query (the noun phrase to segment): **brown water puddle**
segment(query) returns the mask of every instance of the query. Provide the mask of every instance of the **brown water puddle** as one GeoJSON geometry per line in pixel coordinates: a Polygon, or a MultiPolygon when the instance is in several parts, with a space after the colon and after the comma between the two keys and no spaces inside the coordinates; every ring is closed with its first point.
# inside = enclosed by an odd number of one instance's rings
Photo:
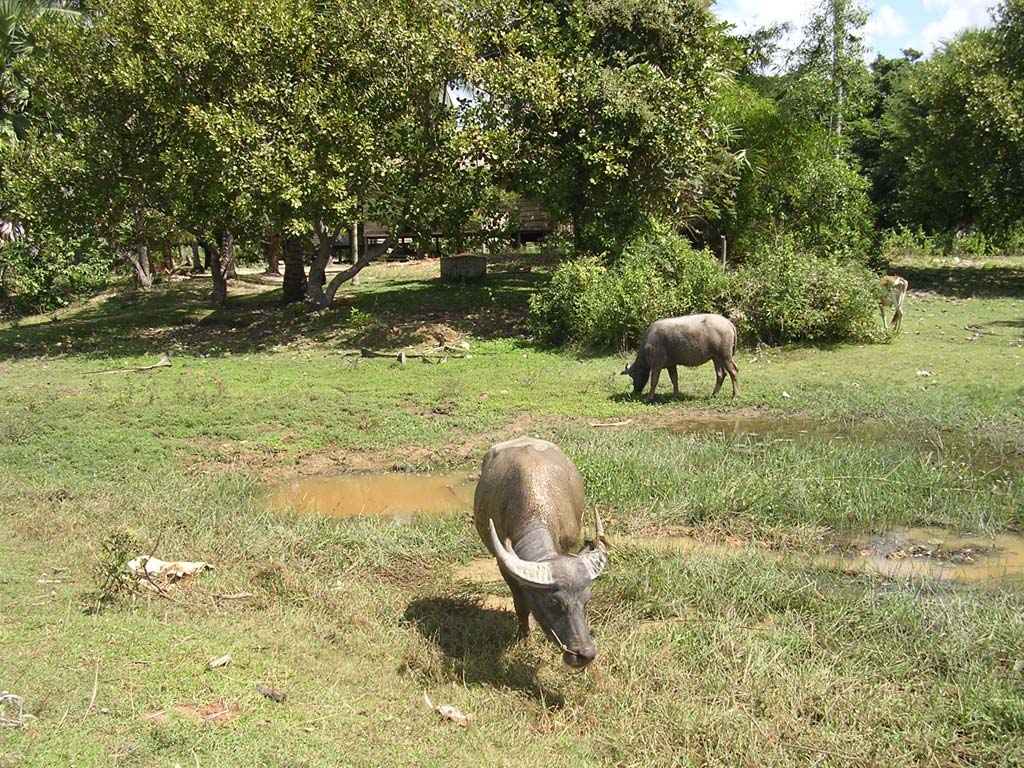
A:
{"type": "Polygon", "coordinates": [[[476,481],[468,472],[441,475],[375,474],[322,477],[292,481],[275,487],[268,502],[272,508],[297,514],[316,514],[332,518],[383,517],[400,524],[410,524],[418,515],[443,515],[472,510],[476,481]]]}
{"type": "MultiPolygon", "coordinates": [[[[637,537],[613,537],[612,546],[634,544],[670,551],[699,551],[718,556],[740,556],[753,550],[779,560],[811,563],[845,571],[875,573],[892,577],[924,576],[959,581],[982,581],[1024,577],[1024,534],[1002,534],[994,536],[960,535],[938,528],[898,529],[884,535],[834,540],[829,552],[818,554],[779,551],[739,541],[722,543],[681,535],[637,537]]],[[[335,518],[383,517],[399,524],[409,524],[422,515],[449,515],[472,510],[476,476],[463,472],[441,475],[376,474],[323,477],[294,481],[275,487],[268,502],[272,508],[297,514],[315,514],[335,518]]],[[[501,581],[494,560],[486,557],[453,570],[454,579],[482,585],[501,581]]]]}
{"type": "MultiPolygon", "coordinates": [[[[885,535],[837,541],[832,551],[818,554],[779,551],[756,547],[757,553],[782,561],[799,563],[808,562],[837,570],[875,574],[897,578],[920,576],[946,580],[977,582],[1024,578],[1024,534],[998,534],[993,536],[961,535],[937,528],[896,529],[885,535]]],[[[755,546],[750,544],[709,542],[690,536],[670,535],[646,537],[628,537],[620,539],[619,543],[647,546],[668,551],[693,551],[719,556],[741,556],[755,546]]]]}
{"type": "MultiPolygon", "coordinates": [[[[893,440],[896,434],[891,426],[875,420],[865,420],[849,425],[832,424],[807,417],[777,417],[760,414],[733,415],[704,413],[682,417],[662,426],[670,432],[705,435],[720,435],[727,439],[764,438],[777,441],[797,440],[810,438],[833,441],[853,439],[868,442],[885,442],[893,440]]],[[[931,443],[936,451],[949,454],[981,470],[1003,470],[1024,471],[1024,453],[1000,450],[991,444],[971,441],[962,437],[944,439],[940,436],[931,443]]],[[[899,439],[905,439],[907,434],[899,432],[899,439]]],[[[926,436],[922,436],[920,444],[925,445],[926,436]]]]}

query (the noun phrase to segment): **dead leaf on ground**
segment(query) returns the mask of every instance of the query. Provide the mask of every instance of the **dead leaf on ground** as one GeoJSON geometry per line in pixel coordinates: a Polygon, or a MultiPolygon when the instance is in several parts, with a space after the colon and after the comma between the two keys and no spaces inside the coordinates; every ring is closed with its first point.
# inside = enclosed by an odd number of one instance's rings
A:
{"type": "Polygon", "coordinates": [[[439,714],[443,721],[447,721],[454,722],[462,727],[467,727],[471,716],[463,714],[460,710],[453,706],[449,705],[435,705],[431,700],[425,690],[424,692],[424,700],[428,707],[429,707],[439,714]]]}
{"type": "Polygon", "coordinates": [[[278,703],[284,703],[287,698],[287,694],[278,692],[268,687],[261,684],[256,684],[256,690],[266,697],[278,703]]]}
{"type": "Polygon", "coordinates": [[[212,660],[208,664],[208,669],[212,670],[221,667],[226,666],[232,662],[232,655],[228,652],[227,654],[212,660]]]}
{"type": "Polygon", "coordinates": [[[197,706],[176,702],[172,707],[178,714],[188,717],[192,717],[216,725],[232,719],[238,715],[238,709],[221,700],[197,706]]]}
{"type": "Polygon", "coordinates": [[[23,712],[23,698],[5,691],[0,694],[0,728],[16,728],[24,726],[31,720],[35,719],[33,715],[28,714],[23,712]]]}

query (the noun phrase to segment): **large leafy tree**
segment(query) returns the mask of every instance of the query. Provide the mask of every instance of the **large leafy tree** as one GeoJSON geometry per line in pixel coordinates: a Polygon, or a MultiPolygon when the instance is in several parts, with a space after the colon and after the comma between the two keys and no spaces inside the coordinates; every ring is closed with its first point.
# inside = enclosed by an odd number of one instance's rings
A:
{"type": "MultiPolygon", "coordinates": [[[[135,237],[134,261],[150,238],[154,221],[196,233],[212,257],[215,305],[225,302],[227,285],[222,252],[233,235],[252,242],[268,231],[286,234],[285,300],[304,298],[307,288],[303,259],[314,232],[325,245],[329,236],[358,218],[385,222],[393,234],[406,225],[423,233],[472,209],[491,172],[482,160],[487,138],[447,95],[450,84],[466,78],[466,64],[474,59],[448,7],[428,2],[350,0],[98,0],[94,23],[79,31],[51,30],[54,44],[36,69],[48,88],[49,123],[35,137],[30,170],[22,176],[26,202],[48,200],[52,210],[75,209],[61,220],[118,234],[123,242],[135,237]]],[[[370,250],[329,286],[323,286],[324,247],[308,284],[312,297],[327,305],[340,285],[388,248],[370,250]]]]}
{"type": "Polygon", "coordinates": [[[501,170],[522,193],[539,195],[558,220],[571,222],[576,252],[619,254],[627,241],[653,216],[681,216],[696,193],[692,182],[700,177],[711,147],[709,101],[720,81],[722,35],[705,4],[696,0],[555,0],[496,4],[478,24],[486,33],[480,49],[486,61],[480,72],[490,124],[505,131],[513,162],[501,170]]]}
{"type": "Polygon", "coordinates": [[[961,34],[930,59],[914,66],[888,101],[881,119],[881,161],[898,180],[894,205],[894,221],[936,232],[978,229],[998,239],[1024,217],[1024,99],[1020,86],[1019,50],[1020,16],[1015,14],[1015,3],[1007,3],[999,10],[995,30],[972,30],[961,34]]]}
{"type": "Polygon", "coordinates": [[[31,95],[30,84],[21,66],[24,60],[32,56],[36,49],[36,41],[32,29],[34,22],[43,16],[77,19],[78,13],[73,3],[38,0],[0,0],[0,142],[8,143],[24,136],[28,126],[31,95]]]}
{"type": "Polygon", "coordinates": [[[824,124],[836,139],[833,143],[837,154],[843,150],[842,138],[848,122],[863,113],[870,88],[870,79],[864,60],[864,46],[861,34],[869,15],[857,0],[821,0],[804,29],[802,40],[793,55],[792,84],[787,90],[787,101],[789,106],[824,124]]]}

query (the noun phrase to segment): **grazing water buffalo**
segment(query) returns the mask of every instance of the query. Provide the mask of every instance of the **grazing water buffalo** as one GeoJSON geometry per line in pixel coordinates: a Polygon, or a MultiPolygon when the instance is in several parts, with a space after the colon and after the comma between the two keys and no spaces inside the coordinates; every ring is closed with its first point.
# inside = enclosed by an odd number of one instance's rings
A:
{"type": "Polygon", "coordinates": [[[640,395],[649,377],[651,385],[647,401],[653,403],[661,369],[667,368],[675,395],[679,396],[677,365],[696,367],[713,360],[717,379],[712,395],[718,395],[727,371],[731,379],[734,397],[739,396],[738,369],[733,360],[736,347],[737,332],[732,322],[723,316],[715,314],[698,314],[655,321],[646,331],[633,364],[621,372],[632,377],[635,395],[640,395]]]}
{"type": "Polygon", "coordinates": [[[596,538],[575,552],[579,545],[584,504],[583,480],[577,468],[558,446],[546,441],[525,437],[495,445],[485,455],[474,501],[474,519],[478,533],[489,550],[497,557],[499,568],[512,593],[521,638],[529,633],[529,616],[531,612],[549,639],[562,648],[564,664],[578,668],[586,667],[598,653],[587,623],[586,607],[591,595],[591,582],[603,572],[607,559],[602,523],[595,510],[596,538]]]}

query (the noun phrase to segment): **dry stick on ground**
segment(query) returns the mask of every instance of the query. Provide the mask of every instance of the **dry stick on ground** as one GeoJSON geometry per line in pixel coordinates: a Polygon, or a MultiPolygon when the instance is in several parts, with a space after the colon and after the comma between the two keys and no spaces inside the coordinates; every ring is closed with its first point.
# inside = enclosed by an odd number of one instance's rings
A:
{"type": "MultiPolygon", "coordinates": [[[[400,362],[410,359],[420,359],[426,362],[440,362],[442,357],[430,354],[430,350],[422,354],[401,352],[397,354],[393,353],[384,353],[362,348],[359,355],[363,358],[379,358],[396,359],[400,362]]],[[[463,355],[450,355],[446,353],[442,359],[447,359],[450,357],[454,359],[461,359],[463,355]]],[[[447,348],[438,348],[442,350],[447,348]]],[[[461,348],[456,348],[462,351],[461,348]]]]}
{"type": "Polygon", "coordinates": [[[97,660],[95,664],[94,675],[94,682],[90,701],[85,714],[87,716],[89,715],[95,703],[98,690],[98,676],[99,660],[97,660]]]}
{"type": "Polygon", "coordinates": [[[142,372],[149,371],[155,369],[173,366],[168,354],[164,354],[158,362],[152,365],[113,369],[109,369],[100,371],[88,372],[84,375],[95,375],[115,373],[142,372]]]}

